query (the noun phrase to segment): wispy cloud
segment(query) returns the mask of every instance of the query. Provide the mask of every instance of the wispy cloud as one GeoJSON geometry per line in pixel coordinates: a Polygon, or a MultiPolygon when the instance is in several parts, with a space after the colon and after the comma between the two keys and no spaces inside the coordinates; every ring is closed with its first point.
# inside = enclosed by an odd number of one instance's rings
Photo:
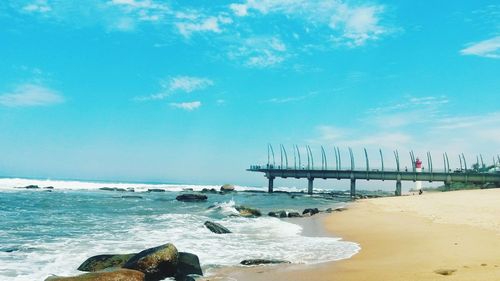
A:
{"type": "Polygon", "coordinates": [[[235,60],[243,60],[243,65],[253,68],[267,68],[276,66],[283,62],[289,55],[287,52],[287,47],[284,42],[277,37],[273,36],[274,37],[254,37],[245,39],[238,45],[234,45],[228,53],[229,58],[235,60]]]}
{"type": "Polygon", "coordinates": [[[470,45],[459,52],[463,55],[473,55],[482,57],[500,59],[500,35],[495,37],[482,41],[469,44],[470,45]]]}
{"type": "Polygon", "coordinates": [[[160,81],[160,85],[161,89],[159,93],[148,96],[135,98],[135,100],[141,101],[152,100],[161,100],[169,96],[174,93],[179,92],[189,93],[205,89],[213,85],[214,83],[213,81],[207,78],[190,76],[177,76],[173,77],[167,78],[160,81]]]}
{"type": "Polygon", "coordinates": [[[192,111],[199,108],[202,104],[200,101],[194,101],[192,102],[173,103],[170,103],[171,106],[177,108],[182,109],[188,111],[192,111]]]}
{"type": "Polygon", "coordinates": [[[7,107],[27,107],[44,106],[48,106],[58,104],[64,102],[64,98],[57,91],[47,87],[41,85],[28,83],[17,86],[12,92],[8,92],[0,95],[0,105],[7,107]]]}
{"type": "Polygon", "coordinates": [[[38,1],[34,1],[22,7],[22,10],[29,13],[46,13],[51,11],[53,9],[49,5],[46,0],[36,0],[38,1]]]}
{"type": "Polygon", "coordinates": [[[373,108],[367,111],[366,116],[363,120],[367,123],[383,128],[395,128],[407,126],[413,124],[421,124],[433,121],[440,116],[441,108],[445,105],[449,103],[449,99],[445,96],[429,96],[417,97],[409,96],[399,102],[373,108]]]}
{"type": "Polygon", "coordinates": [[[226,15],[222,14],[215,16],[207,16],[200,13],[196,11],[191,11],[187,12],[180,12],[176,13],[177,22],[175,24],[180,34],[186,38],[190,38],[193,33],[211,32],[212,33],[221,33],[223,25],[231,24],[233,22],[231,18],[226,15]]]}
{"type": "Polygon", "coordinates": [[[312,92],[306,95],[297,96],[281,98],[272,98],[266,101],[266,102],[279,104],[286,103],[301,101],[309,98],[317,94],[315,93],[317,92],[312,92]]]}
{"type": "Polygon", "coordinates": [[[382,16],[385,10],[384,5],[370,4],[360,4],[356,5],[343,1],[338,0],[334,1],[326,0],[313,1],[305,0],[277,0],[273,1],[261,0],[247,0],[241,3],[234,3],[229,6],[235,15],[241,17],[256,15],[282,14],[290,18],[305,20],[308,25],[307,31],[318,26],[323,27],[328,27],[331,32],[330,39],[337,44],[344,44],[350,47],[356,47],[364,45],[366,42],[379,39],[383,35],[391,32],[391,29],[385,26],[381,22],[382,16]]]}

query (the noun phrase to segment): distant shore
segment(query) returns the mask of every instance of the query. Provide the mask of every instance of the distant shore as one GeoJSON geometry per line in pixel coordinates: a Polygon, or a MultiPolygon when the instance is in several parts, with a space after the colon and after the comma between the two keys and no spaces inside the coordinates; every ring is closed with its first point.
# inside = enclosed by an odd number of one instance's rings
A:
{"type": "Polygon", "coordinates": [[[468,281],[472,280],[497,281],[500,275],[500,210],[500,189],[470,190],[447,192],[425,193],[421,196],[415,195],[361,200],[351,204],[347,211],[334,213],[324,216],[322,220],[327,231],[346,240],[360,243],[362,250],[350,259],[310,266],[300,265],[226,269],[220,271],[215,279],[209,278],[205,280],[237,280],[241,281],[278,280],[339,280],[344,281],[407,280],[441,280],[468,281]]]}

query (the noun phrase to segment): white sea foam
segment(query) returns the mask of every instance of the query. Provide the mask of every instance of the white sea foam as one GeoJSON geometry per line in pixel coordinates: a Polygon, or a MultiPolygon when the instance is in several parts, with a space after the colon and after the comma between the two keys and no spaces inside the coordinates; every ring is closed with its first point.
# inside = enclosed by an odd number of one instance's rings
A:
{"type": "MultiPolygon", "coordinates": [[[[171,242],[180,250],[197,254],[205,270],[215,267],[238,265],[243,259],[265,258],[289,260],[294,263],[311,264],[348,258],[360,251],[359,245],[332,237],[306,237],[302,235],[302,227],[289,221],[271,217],[247,218],[231,216],[237,214],[235,207],[240,204],[238,194],[228,201],[228,195],[212,198],[221,198],[221,202],[217,202],[209,209],[200,208],[188,209],[198,205],[177,205],[177,213],[173,212],[169,204],[183,204],[170,201],[155,201],[156,194],[147,195],[133,207],[148,213],[155,206],[147,204],[158,204],[162,206],[160,214],[152,215],[131,215],[126,212],[106,215],[66,214],[60,217],[49,217],[48,220],[59,220],[58,228],[42,228],[48,233],[38,233],[27,238],[22,234],[12,243],[18,250],[10,252],[0,250],[0,281],[24,281],[43,280],[51,274],[66,276],[81,274],[75,269],[88,257],[100,254],[138,252],[147,248],[171,242]],[[222,235],[211,233],[203,224],[208,220],[219,222],[233,232],[222,235]],[[81,220],[83,226],[90,227],[74,230],[73,220],[81,220]],[[73,227],[70,235],[51,235],[66,231],[65,226],[73,227]]],[[[133,187],[137,189],[160,188],[175,191],[191,188],[198,190],[205,188],[218,188],[218,186],[194,185],[159,185],[116,183],[97,183],[91,182],[14,179],[0,179],[0,190],[9,190],[9,194],[26,196],[27,192],[15,193],[13,187],[30,185],[53,186],[57,189],[85,189],[94,190],[105,186],[122,188],[133,187]]],[[[280,197],[262,195],[254,200],[269,200],[269,204],[282,204],[280,197]]],[[[10,216],[17,213],[18,206],[14,205],[5,215],[10,216]]],[[[117,200],[106,196],[88,197],[94,200],[117,200]]],[[[0,238],[6,236],[10,229],[0,229],[0,238]]],[[[93,204],[102,201],[89,201],[89,207],[98,206],[93,204]]],[[[80,200],[80,195],[73,197],[63,197],[69,199],[80,200]]],[[[54,200],[59,197],[49,196],[43,200],[54,200]]],[[[2,219],[16,219],[9,216],[2,219]]],[[[32,200],[32,196],[27,196],[27,200],[32,200]]],[[[247,187],[235,187],[241,190],[247,187]]],[[[290,199],[296,204],[297,199],[290,199]]],[[[45,193],[35,193],[41,196],[45,193]]],[[[54,196],[59,193],[49,193],[54,196]]],[[[9,247],[13,245],[0,245],[9,247]]]]}
{"type": "MultiPolygon", "coordinates": [[[[148,191],[148,189],[163,189],[167,191],[180,191],[188,189],[192,189],[195,191],[200,191],[205,188],[208,189],[214,189],[219,190],[221,185],[204,185],[182,184],[157,184],[135,183],[111,182],[96,182],[72,180],[62,180],[40,179],[9,178],[0,178],[0,190],[8,190],[13,189],[16,187],[24,187],[30,185],[36,185],[40,187],[47,187],[51,186],[58,189],[73,190],[96,190],[104,187],[121,188],[125,189],[132,188],[137,192],[141,192],[148,191]]],[[[236,185],[235,189],[239,191],[250,190],[263,190],[263,187],[256,187],[240,186],[236,185]]]]}
{"type": "Polygon", "coordinates": [[[97,254],[138,252],[146,248],[169,242],[174,243],[180,251],[185,251],[196,253],[205,269],[215,266],[236,265],[244,259],[265,258],[289,260],[294,263],[310,264],[349,258],[359,250],[359,246],[354,243],[342,241],[338,238],[326,237],[305,237],[301,235],[302,228],[298,225],[275,218],[267,217],[250,219],[238,217],[231,217],[216,221],[230,229],[233,233],[222,235],[214,234],[203,226],[203,222],[211,219],[207,217],[187,214],[165,214],[146,220],[127,222],[127,230],[120,235],[109,235],[106,231],[73,239],[66,238],[61,240],[41,244],[35,240],[30,246],[37,250],[28,253],[20,252],[10,253],[7,260],[7,253],[0,253],[0,276],[6,281],[42,280],[51,274],[64,275],[74,275],[79,273],[76,269],[82,261],[89,257],[97,254]]]}

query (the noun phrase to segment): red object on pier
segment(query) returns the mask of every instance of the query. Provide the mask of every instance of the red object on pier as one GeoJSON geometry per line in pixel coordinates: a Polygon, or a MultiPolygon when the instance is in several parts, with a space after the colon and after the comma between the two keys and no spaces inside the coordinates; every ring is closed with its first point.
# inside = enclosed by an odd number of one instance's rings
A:
{"type": "Polygon", "coordinates": [[[415,162],[415,167],[418,168],[422,168],[422,161],[417,158],[415,162]]]}

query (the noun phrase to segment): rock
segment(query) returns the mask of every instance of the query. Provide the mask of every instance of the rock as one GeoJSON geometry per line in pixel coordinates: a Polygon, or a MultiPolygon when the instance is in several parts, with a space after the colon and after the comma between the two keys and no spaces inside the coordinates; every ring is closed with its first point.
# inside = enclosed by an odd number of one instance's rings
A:
{"type": "Polygon", "coordinates": [[[203,193],[217,193],[217,190],[213,188],[212,189],[204,188],[200,191],[203,193]]]}
{"type": "Polygon", "coordinates": [[[45,279],[45,281],[119,281],[142,281],[146,280],[145,278],[145,274],[139,271],[127,269],[114,268],[114,269],[97,272],[88,273],[77,276],[71,277],[64,277],[52,276],[45,279]]]}
{"type": "Polygon", "coordinates": [[[121,196],[121,198],[126,199],[140,199],[144,198],[142,196],[134,195],[124,195],[126,196],[121,196]]]}
{"type": "Polygon", "coordinates": [[[242,217],[259,217],[262,215],[260,211],[256,209],[251,208],[244,206],[237,206],[236,209],[242,217]]]}
{"type": "Polygon", "coordinates": [[[288,218],[290,218],[303,217],[297,212],[289,212],[288,214],[288,218]]]}
{"type": "Polygon", "coordinates": [[[273,217],[282,218],[286,218],[287,216],[287,215],[286,211],[278,211],[276,212],[269,212],[268,215],[273,217]]]}
{"type": "Polygon", "coordinates": [[[184,188],[181,190],[186,191],[193,191],[193,188],[184,188]]]}
{"type": "Polygon", "coordinates": [[[121,188],[111,187],[103,187],[99,188],[99,190],[108,191],[125,191],[125,190],[121,188]]]}
{"type": "Polygon", "coordinates": [[[309,208],[305,209],[302,213],[302,215],[308,215],[312,216],[318,213],[319,213],[319,212],[318,208],[309,208]]]}
{"type": "Polygon", "coordinates": [[[205,195],[197,194],[182,194],[178,196],[177,195],[176,200],[186,202],[194,202],[205,201],[209,198],[205,195]]]}
{"type": "Polygon", "coordinates": [[[79,271],[94,272],[103,270],[107,268],[116,267],[121,267],[132,257],[137,254],[133,253],[132,254],[114,255],[100,255],[94,256],[89,258],[81,264],[78,268],[79,271]]]}
{"type": "Polygon", "coordinates": [[[185,252],[179,252],[179,256],[178,260],[177,271],[176,279],[177,281],[177,277],[185,276],[190,274],[203,275],[198,256],[194,254],[185,252]]]}
{"type": "Polygon", "coordinates": [[[44,189],[52,190],[55,188],[52,186],[46,186],[48,187],[44,187],[44,189]]]}
{"type": "Polygon", "coordinates": [[[281,264],[286,263],[290,264],[291,262],[283,260],[277,260],[259,259],[250,259],[248,260],[244,260],[240,262],[240,264],[249,266],[252,265],[273,264],[281,264]]]}
{"type": "Polygon", "coordinates": [[[222,234],[231,233],[231,231],[225,227],[220,224],[213,222],[210,221],[206,221],[204,224],[208,229],[214,233],[218,234],[222,234]]]}
{"type": "Polygon", "coordinates": [[[161,280],[175,275],[178,262],[179,254],[176,248],[173,244],[168,243],[154,248],[147,249],[137,254],[127,261],[123,267],[124,268],[136,270],[143,272],[145,275],[146,280],[161,280]]]}
{"type": "Polygon", "coordinates": [[[333,212],[332,208],[328,208],[324,211],[327,213],[329,213],[333,212]]]}
{"type": "Polygon", "coordinates": [[[18,187],[16,188],[25,189],[37,189],[41,188],[37,185],[30,185],[22,187],[18,187]]]}
{"type": "Polygon", "coordinates": [[[221,186],[220,191],[225,192],[230,192],[235,191],[235,189],[234,185],[227,184],[223,184],[225,185],[221,186]]]}
{"type": "Polygon", "coordinates": [[[148,192],[165,192],[165,190],[163,189],[156,189],[152,188],[154,189],[148,189],[148,192]]]}
{"type": "Polygon", "coordinates": [[[175,281],[196,281],[193,277],[180,274],[176,274],[175,279],[175,281]]]}
{"type": "Polygon", "coordinates": [[[135,192],[135,189],[133,187],[129,187],[128,189],[127,187],[127,192],[135,192]]]}

